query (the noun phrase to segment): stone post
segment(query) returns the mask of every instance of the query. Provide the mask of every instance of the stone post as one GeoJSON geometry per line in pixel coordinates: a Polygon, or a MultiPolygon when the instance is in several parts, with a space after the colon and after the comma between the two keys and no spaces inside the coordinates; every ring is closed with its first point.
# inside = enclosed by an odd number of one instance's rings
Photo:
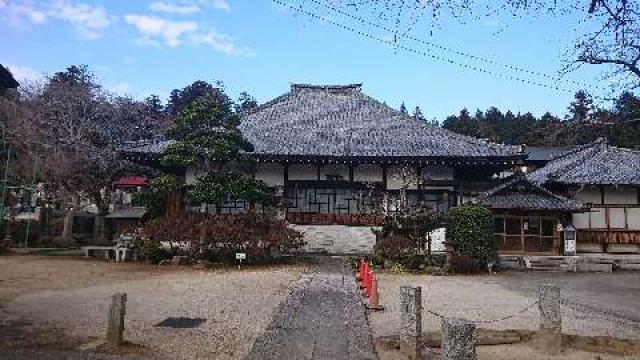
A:
{"type": "Polygon", "coordinates": [[[422,326],[422,312],[421,287],[412,287],[404,286],[400,288],[401,325],[400,334],[400,351],[405,357],[411,360],[420,359],[422,354],[422,326]]]}
{"type": "Polygon", "coordinates": [[[477,359],[476,348],[476,325],[465,320],[461,319],[443,318],[441,322],[442,334],[442,338],[441,349],[442,353],[441,360],[473,360],[477,359]]]}
{"type": "Polygon", "coordinates": [[[538,335],[539,343],[544,350],[551,354],[556,354],[560,352],[562,347],[562,339],[561,330],[562,324],[561,319],[560,296],[560,288],[555,285],[546,284],[540,286],[538,295],[539,297],[540,324],[540,330],[538,335]]]}
{"type": "Polygon", "coordinates": [[[109,309],[106,341],[108,345],[115,347],[122,345],[123,341],[124,322],[126,310],[126,301],[127,297],[125,293],[116,293],[111,297],[111,301],[109,309]]]}

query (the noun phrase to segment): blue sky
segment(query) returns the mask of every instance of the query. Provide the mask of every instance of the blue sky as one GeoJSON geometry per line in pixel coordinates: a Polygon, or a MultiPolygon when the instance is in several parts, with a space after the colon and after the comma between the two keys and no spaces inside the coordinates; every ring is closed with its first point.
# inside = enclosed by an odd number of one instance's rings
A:
{"type": "MultiPolygon", "coordinates": [[[[174,88],[183,87],[196,79],[224,81],[232,97],[245,90],[263,102],[286,92],[291,82],[327,84],[363,83],[365,92],[395,107],[404,101],[410,109],[419,105],[427,117],[441,120],[465,107],[473,110],[493,106],[540,115],[546,111],[563,115],[572,97],[572,91],[585,88],[595,94],[605,95],[600,78],[603,68],[591,66],[570,74],[562,81],[479,62],[407,39],[398,40],[399,48],[364,37],[266,0],[133,0],[129,1],[21,0],[0,0],[0,32],[4,35],[0,63],[7,65],[23,80],[58,71],[71,64],[88,64],[107,88],[117,93],[143,97],[153,93],[165,96],[174,88]],[[511,77],[564,88],[559,91],[504,78],[511,77]],[[472,65],[493,74],[463,68],[460,64],[472,65]],[[451,64],[442,58],[454,60],[457,64],[451,64]]],[[[438,27],[431,27],[426,15],[410,33],[413,37],[512,66],[517,66],[553,77],[563,65],[562,58],[576,36],[591,24],[581,21],[580,14],[515,19],[508,13],[474,20],[471,16],[465,25],[448,14],[441,16],[438,27]]],[[[385,41],[393,40],[393,33],[365,26],[324,8],[324,19],[356,28],[385,41]]],[[[316,14],[322,8],[311,3],[303,9],[316,14]]],[[[287,3],[300,4],[302,0],[280,0],[287,3]]]]}

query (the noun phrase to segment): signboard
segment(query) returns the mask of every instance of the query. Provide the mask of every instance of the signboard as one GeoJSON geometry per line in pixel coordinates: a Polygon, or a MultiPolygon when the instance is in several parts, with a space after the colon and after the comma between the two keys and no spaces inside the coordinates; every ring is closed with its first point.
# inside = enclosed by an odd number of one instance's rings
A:
{"type": "Polygon", "coordinates": [[[246,258],[246,253],[236,253],[236,260],[245,260],[246,258]]]}
{"type": "Polygon", "coordinates": [[[571,226],[567,226],[569,227],[564,228],[563,232],[564,236],[564,255],[569,256],[574,256],[576,253],[576,233],[575,229],[571,226]]]}

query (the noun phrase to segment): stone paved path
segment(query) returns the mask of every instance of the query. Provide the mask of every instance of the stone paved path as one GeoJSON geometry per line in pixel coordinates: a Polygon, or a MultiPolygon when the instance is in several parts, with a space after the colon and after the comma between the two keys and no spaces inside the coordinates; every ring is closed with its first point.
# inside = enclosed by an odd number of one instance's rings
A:
{"type": "Polygon", "coordinates": [[[266,330],[256,341],[247,360],[270,359],[375,359],[371,339],[370,331],[359,292],[359,288],[351,271],[342,260],[323,257],[318,264],[311,267],[301,278],[282,305],[280,310],[266,330]]]}

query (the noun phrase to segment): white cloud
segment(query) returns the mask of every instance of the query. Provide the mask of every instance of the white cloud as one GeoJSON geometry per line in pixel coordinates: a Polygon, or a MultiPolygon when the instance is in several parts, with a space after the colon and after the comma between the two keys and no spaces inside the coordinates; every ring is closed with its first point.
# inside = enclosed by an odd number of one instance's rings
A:
{"type": "Polygon", "coordinates": [[[102,36],[104,29],[110,25],[112,20],[105,9],[100,6],[96,6],[80,2],[75,3],[71,1],[63,0],[58,0],[42,4],[38,4],[28,0],[22,1],[12,1],[0,0],[1,17],[3,18],[11,25],[19,27],[24,27],[29,24],[36,25],[44,23],[50,19],[54,19],[66,22],[72,24],[82,37],[89,39],[96,39],[102,36]]]}
{"type": "Polygon", "coordinates": [[[173,21],[164,19],[154,16],[129,14],[124,17],[125,21],[135,27],[140,32],[142,37],[137,40],[141,43],[152,44],[160,44],[159,40],[169,47],[175,47],[181,45],[183,41],[183,35],[197,31],[198,26],[195,22],[187,21],[173,21]]]}
{"type": "Polygon", "coordinates": [[[6,66],[12,74],[17,81],[23,85],[26,84],[35,84],[43,80],[45,76],[44,74],[40,72],[29,67],[10,64],[6,66]]]}
{"type": "Polygon", "coordinates": [[[84,3],[74,3],[63,0],[59,0],[53,4],[49,12],[51,17],[66,21],[74,25],[81,35],[89,39],[97,39],[103,35],[103,30],[112,23],[107,12],[102,6],[94,6],[84,3]]]}
{"type": "Polygon", "coordinates": [[[174,14],[185,15],[197,13],[201,11],[200,7],[195,4],[178,4],[170,3],[162,1],[158,1],[151,4],[150,7],[151,10],[157,12],[161,12],[174,14]]]}
{"type": "Polygon", "coordinates": [[[239,48],[235,45],[233,39],[228,35],[216,31],[216,30],[211,29],[205,32],[194,34],[191,39],[193,43],[208,46],[227,55],[234,56],[252,57],[256,54],[250,49],[245,47],[239,48]]]}
{"type": "Polygon", "coordinates": [[[136,28],[141,35],[136,41],[138,44],[158,47],[166,46],[171,47],[177,47],[181,45],[186,44],[206,46],[230,56],[237,56],[250,57],[255,56],[254,52],[249,48],[236,46],[232,37],[213,29],[200,29],[197,23],[190,21],[174,21],[155,16],[145,15],[128,14],[123,17],[125,21],[136,28]]]}
{"type": "Polygon", "coordinates": [[[231,7],[227,1],[228,0],[210,0],[210,2],[212,5],[214,7],[220,10],[227,11],[231,11],[231,7]]]}

